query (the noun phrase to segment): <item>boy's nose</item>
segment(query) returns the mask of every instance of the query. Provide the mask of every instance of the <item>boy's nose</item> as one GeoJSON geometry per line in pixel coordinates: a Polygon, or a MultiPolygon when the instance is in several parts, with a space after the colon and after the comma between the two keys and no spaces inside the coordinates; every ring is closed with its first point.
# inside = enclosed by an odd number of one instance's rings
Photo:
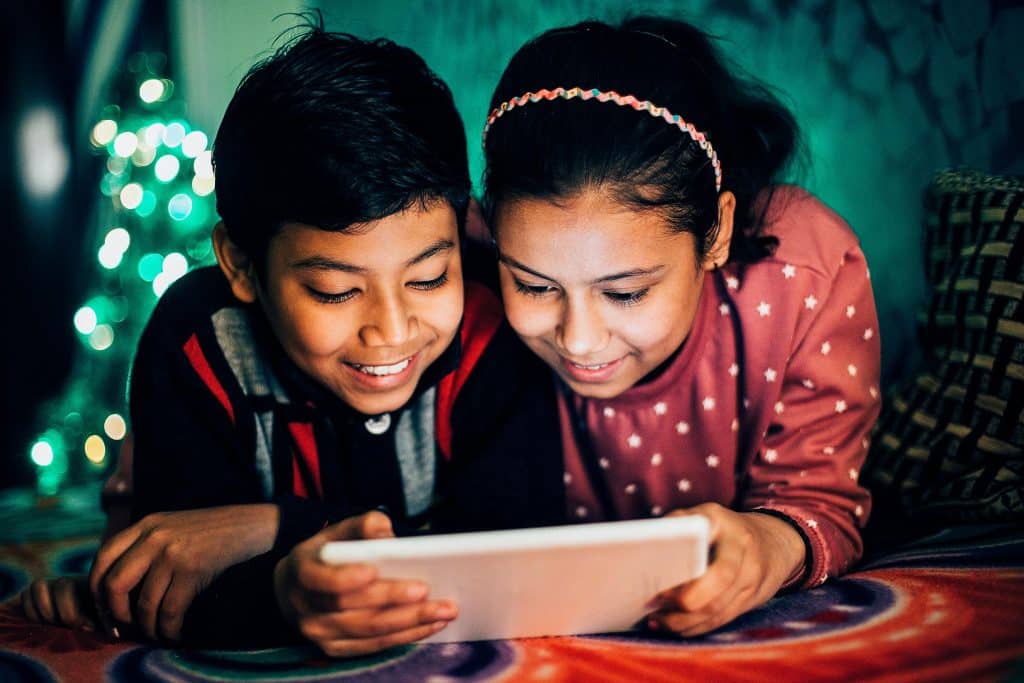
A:
{"type": "Polygon", "coordinates": [[[565,306],[558,335],[558,341],[568,356],[578,360],[592,359],[593,355],[603,350],[607,343],[609,336],[601,316],[597,312],[582,304],[570,303],[565,306]]]}
{"type": "Polygon", "coordinates": [[[383,297],[372,305],[371,314],[361,330],[362,341],[369,346],[399,346],[416,335],[417,323],[415,318],[400,299],[396,297],[383,297]]]}

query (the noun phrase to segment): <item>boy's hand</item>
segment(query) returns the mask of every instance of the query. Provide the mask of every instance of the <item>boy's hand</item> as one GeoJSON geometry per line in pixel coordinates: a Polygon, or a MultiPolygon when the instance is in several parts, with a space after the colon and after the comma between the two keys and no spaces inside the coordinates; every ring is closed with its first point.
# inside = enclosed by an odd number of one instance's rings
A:
{"type": "Polygon", "coordinates": [[[652,628],[668,630],[682,636],[695,636],[715,629],[773,597],[786,581],[802,569],[805,559],[804,543],[798,532],[784,521],[771,516],[754,512],[740,513],[713,503],[706,503],[687,510],[674,510],[668,516],[704,515],[710,522],[711,559],[706,573],[697,579],[661,592],[651,603],[658,608],[649,617],[648,625],[652,628]]]}
{"type": "Polygon", "coordinates": [[[279,515],[277,506],[270,504],[252,504],[152,514],[110,538],[98,551],[89,576],[89,586],[101,617],[106,621],[108,616],[123,624],[134,624],[151,639],[178,640],[185,612],[196,595],[225,569],[270,550],[277,532],[279,515]]]}
{"type": "Polygon", "coordinates": [[[275,589],[279,607],[287,620],[329,656],[356,656],[419,640],[435,633],[457,616],[457,607],[449,601],[427,601],[428,587],[420,581],[381,579],[374,567],[364,564],[329,565],[319,559],[320,548],[326,542],[390,537],[394,536],[389,517],[379,512],[370,512],[341,522],[326,529],[294,548],[290,554],[279,562],[275,570],[275,589]]]}
{"type": "Polygon", "coordinates": [[[97,621],[85,576],[77,576],[35,581],[20,595],[21,606],[27,618],[37,622],[55,624],[94,632],[97,628],[97,621]]]}

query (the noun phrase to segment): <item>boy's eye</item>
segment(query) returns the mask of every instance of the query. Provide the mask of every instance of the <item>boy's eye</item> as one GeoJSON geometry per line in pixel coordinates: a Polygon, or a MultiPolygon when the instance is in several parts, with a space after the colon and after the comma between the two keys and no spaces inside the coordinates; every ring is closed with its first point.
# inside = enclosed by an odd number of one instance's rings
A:
{"type": "Polygon", "coordinates": [[[614,292],[610,291],[603,293],[607,298],[614,303],[624,306],[630,306],[639,303],[648,294],[650,287],[630,292],[614,292]]]}
{"type": "Polygon", "coordinates": [[[331,293],[323,292],[308,286],[305,288],[315,299],[323,303],[336,304],[344,302],[354,297],[360,291],[357,289],[352,289],[337,293],[331,293]]]}
{"type": "Polygon", "coordinates": [[[445,285],[448,281],[448,271],[446,270],[438,277],[431,280],[409,282],[408,286],[414,289],[422,291],[428,291],[437,289],[445,285]]]}
{"type": "Polygon", "coordinates": [[[540,297],[555,291],[554,287],[547,285],[529,285],[519,280],[514,278],[515,287],[518,292],[529,296],[540,297]]]}

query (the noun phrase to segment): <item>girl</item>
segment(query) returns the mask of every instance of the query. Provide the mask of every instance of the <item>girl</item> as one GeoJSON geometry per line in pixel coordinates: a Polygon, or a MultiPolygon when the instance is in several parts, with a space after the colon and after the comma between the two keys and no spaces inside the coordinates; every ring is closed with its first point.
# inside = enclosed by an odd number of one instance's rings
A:
{"type": "Polygon", "coordinates": [[[583,521],[699,513],[712,520],[712,560],[704,577],[656,596],[649,626],[687,635],[708,632],[774,596],[781,588],[815,586],[847,570],[863,551],[859,533],[869,511],[869,495],[856,481],[878,410],[879,339],[868,271],[856,237],[842,219],[805,191],[776,183],[795,153],[797,130],[794,119],[762,86],[732,74],[707,36],[685,22],[637,17],[616,27],[591,21],[545,33],[516,52],[497,86],[483,139],[486,159],[485,208],[495,236],[506,316],[520,337],[555,373],[564,450],[565,515],[583,521]]]}

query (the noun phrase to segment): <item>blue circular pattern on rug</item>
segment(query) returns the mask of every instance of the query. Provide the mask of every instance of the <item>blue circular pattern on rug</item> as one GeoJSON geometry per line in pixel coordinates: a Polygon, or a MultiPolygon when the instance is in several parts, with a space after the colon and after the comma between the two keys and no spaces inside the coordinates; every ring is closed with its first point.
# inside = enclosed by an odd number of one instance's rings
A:
{"type": "Polygon", "coordinates": [[[61,551],[51,562],[54,574],[59,576],[78,575],[88,574],[93,558],[99,547],[95,542],[72,547],[61,551]]]}
{"type": "Polygon", "coordinates": [[[267,680],[317,683],[327,681],[389,681],[424,680],[433,676],[456,678],[461,681],[486,680],[509,668],[517,656],[511,644],[488,641],[469,643],[435,644],[400,647],[370,656],[350,659],[330,659],[311,647],[294,647],[252,651],[178,651],[138,647],[119,656],[110,669],[111,680],[124,682],[173,680],[180,681],[252,681],[267,680]]]}
{"type": "Polygon", "coordinates": [[[8,681],[22,683],[56,683],[56,679],[48,669],[38,662],[18,654],[6,651],[0,651],[0,681],[8,681]]]}
{"type": "Polygon", "coordinates": [[[16,595],[28,585],[30,581],[29,575],[17,568],[12,566],[0,563],[0,603],[16,595]]]}
{"type": "Polygon", "coordinates": [[[700,637],[682,639],[672,634],[661,634],[643,631],[618,634],[590,636],[597,639],[613,639],[655,644],[662,642],[678,647],[745,645],[823,635],[859,626],[883,613],[896,603],[897,595],[892,587],[876,580],[856,579],[839,579],[810,590],[779,596],[760,608],[748,612],[722,628],[700,637]]]}

